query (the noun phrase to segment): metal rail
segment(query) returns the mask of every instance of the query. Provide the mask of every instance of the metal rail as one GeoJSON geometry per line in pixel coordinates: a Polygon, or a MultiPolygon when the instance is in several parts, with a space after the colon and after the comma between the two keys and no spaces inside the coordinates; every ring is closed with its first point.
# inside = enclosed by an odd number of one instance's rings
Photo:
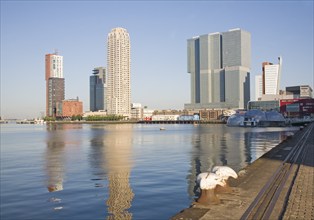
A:
{"type": "MultiPolygon", "coordinates": [[[[304,146],[314,126],[314,123],[311,123],[300,139],[281,164],[264,186],[258,194],[254,201],[251,204],[242,216],[240,220],[257,219],[269,219],[275,206],[278,199],[283,189],[287,179],[293,174],[293,180],[289,186],[288,193],[290,194],[293,184],[292,184],[296,176],[300,166],[300,160],[302,161],[305,156],[304,146]],[[292,169],[296,166],[297,164],[297,169],[292,169]],[[296,170],[293,172],[291,171],[296,170]]],[[[279,215],[283,215],[284,206],[282,208],[279,215]]],[[[287,202],[289,195],[286,195],[285,199],[285,203],[287,202]]]]}

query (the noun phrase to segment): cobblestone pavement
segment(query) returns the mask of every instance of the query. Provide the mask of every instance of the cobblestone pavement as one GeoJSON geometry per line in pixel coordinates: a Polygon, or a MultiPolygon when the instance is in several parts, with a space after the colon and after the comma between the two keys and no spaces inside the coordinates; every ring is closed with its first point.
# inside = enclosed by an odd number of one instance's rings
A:
{"type": "Polygon", "coordinates": [[[289,199],[285,214],[284,214],[283,220],[304,219],[314,219],[314,159],[314,134],[313,130],[309,140],[306,147],[307,150],[305,159],[301,165],[292,189],[289,199]]]}

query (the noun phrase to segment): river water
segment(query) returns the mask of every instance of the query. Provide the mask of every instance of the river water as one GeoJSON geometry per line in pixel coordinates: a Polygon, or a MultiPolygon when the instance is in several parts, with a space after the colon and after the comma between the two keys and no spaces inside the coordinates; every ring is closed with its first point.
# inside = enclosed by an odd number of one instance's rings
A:
{"type": "Polygon", "coordinates": [[[276,128],[247,128],[229,127],[219,124],[190,125],[188,124],[162,125],[166,130],[160,130],[160,125],[128,124],[103,125],[75,124],[35,125],[1,124],[1,219],[85,219],[168,219],[181,210],[189,206],[198,193],[195,181],[198,174],[215,165],[227,165],[238,171],[258,158],[282,141],[285,137],[285,131],[297,131],[294,127],[276,128]]]}

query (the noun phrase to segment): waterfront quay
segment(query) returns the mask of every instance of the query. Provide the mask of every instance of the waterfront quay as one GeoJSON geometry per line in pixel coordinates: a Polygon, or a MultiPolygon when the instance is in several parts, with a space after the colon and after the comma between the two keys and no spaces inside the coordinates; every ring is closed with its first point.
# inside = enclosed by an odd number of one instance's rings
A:
{"type": "Polygon", "coordinates": [[[220,199],[220,204],[205,207],[200,204],[193,202],[189,208],[184,209],[172,217],[171,220],[196,219],[239,219],[243,220],[250,219],[314,219],[314,156],[314,123],[302,126],[299,131],[285,140],[251,164],[238,172],[240,178],[228,180],[234,192],[226,194],[217,194],[220,199]]]}
{"type": "Polygon", "coordinates": [[[220,120],[173,120],[157,120],[153,121],[139,120],[134,120],[114,121],[88,121],[82,120],[80,121],[51,121],[46,123],[51,124],[138,124],[136,123],[141,124],[226,124],[226,123],[220,120]]]}
{"type": "Polygon", "coordinates": [[[138,121],[138,123],[145,124],[224,124],[226,123],[220,120],[140,120],[142,121],[138,121]]]}

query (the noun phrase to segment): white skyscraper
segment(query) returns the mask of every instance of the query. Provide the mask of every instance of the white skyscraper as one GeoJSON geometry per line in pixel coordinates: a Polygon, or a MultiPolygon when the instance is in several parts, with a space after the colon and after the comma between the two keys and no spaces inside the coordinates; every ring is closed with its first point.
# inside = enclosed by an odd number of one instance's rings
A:
{"type": "Polygon", "coordinates": [[[130,39],[129,34],[126,29],[122,28],[115,28],[108,34],[107,51],[107,71],[108,75],[107,88],[106,98],[107,110],[108,114],[122,115],[130,117],[131,111],[131,98],[130,75],[131,66],[130,61],[130,39]]]}
{"type": "Polygon", "coordinates": [[[255,100],[258,101],[258,99],[262,97],[263,91],[263,84],[262,75],[256,75],[255,78],[255,100]]]}
{"type": "Polygon", "coordinates": [[[279,64],[273,64],[271,63],[264,65],[264,90],[265,88],[264,94],[267,95],[275,95],[279,94],[280,85],[280,81],[282,64],[282,58],[280,57],[278,57],[279,64]]]}

